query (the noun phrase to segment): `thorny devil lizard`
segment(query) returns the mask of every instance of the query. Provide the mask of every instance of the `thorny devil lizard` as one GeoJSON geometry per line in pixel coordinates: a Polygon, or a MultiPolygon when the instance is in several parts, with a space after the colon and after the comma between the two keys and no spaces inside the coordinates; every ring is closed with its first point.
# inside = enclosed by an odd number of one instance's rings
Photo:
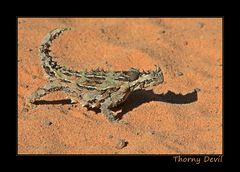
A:
{"type": "Polygon", "coordinates": [[[49,81],[46,85],[38,89],[27,99],[27,103],[28,107],[33,107],[36,101],[42,97],[52,92],[57,91],[63,91],[72,98],[78,98],[83,106],[90,108],[96,108],[100,109],[102,114],[111,122],[118,120],[110,109],[122,103],[126,100],[130,93],[138,89],[143,89],[161,84],[164,80],[162,71],[157,65],[154,71],[141,72],[137,69],[131,68],[127,71],[106,71],[98,69],[90,71],[76,71],[70,70],[54,61],[50,53],[51,52],[50,47],[54,39],[55,39],[66,30],[70,30],[70,28],[57,28],[48,33],[43,40],[40,46],[39,51],[42,66],[44,69],[49,81]]]}

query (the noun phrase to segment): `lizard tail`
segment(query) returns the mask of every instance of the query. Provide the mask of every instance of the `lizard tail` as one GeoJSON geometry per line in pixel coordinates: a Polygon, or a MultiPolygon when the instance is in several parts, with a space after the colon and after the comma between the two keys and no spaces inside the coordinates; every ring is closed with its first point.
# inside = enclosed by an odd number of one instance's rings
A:
{"type": "Polygon", "coordinates": [[[46,74],[51,78],[56,78],[56,70],[57,70],[61,68],[65,68],[57,64],[57,62],[55,62],[50,54],[51,51],[50,48],[51,45],[53,40],[57,38],[62,33],[67,30],[70,30],[70,28],[58,28],[49,32],[44,38],[39,48],[39,54],[43,68],[44,68],[46,74]]]}

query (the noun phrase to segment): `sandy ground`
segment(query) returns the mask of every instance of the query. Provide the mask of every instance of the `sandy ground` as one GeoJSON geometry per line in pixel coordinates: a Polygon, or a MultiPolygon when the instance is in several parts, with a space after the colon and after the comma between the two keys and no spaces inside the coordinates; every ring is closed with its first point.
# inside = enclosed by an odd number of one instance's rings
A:
{"type": "Polygon", "coordinates": [[[102,18],[93,19],[87,18],[56,18],[50,19],[18,18],[18,154],[25,154],[222,154],[222,19],[206,19],[198,18],[192,19],[182,18],[158,18],[128,19],[122,18],[118,19],[112,18],[108,19],[102,18]],[[109,123],[101,113],[84,108],[79,104],[70,104],[66,94],[62,92],[56,92],[43,97],[42,100],[50,101],[50,103],[44,103],[29,111],[23,109],[27,97],[39,87],[47,83],[47,79],[44,75],[38,54],[38,48],[44,36],[51,30],[59,27],[71,27],[72,31],[67,31],[53,43],[52,50],[56,57],[56,61],[63,65],[76,70],[90,69],[99,67],[114,70],[126,70],[132,67],[146,70],[153,69],[155,64],[159,64],[163,71],[165,82],[161,85],[154,87],[152,91],[137,91],[132,93],[127,100],[117,111],[123,123],[109,123]],[[123,147],[119,146],[119,140],[125,140],[127,144],[123,147]]]}

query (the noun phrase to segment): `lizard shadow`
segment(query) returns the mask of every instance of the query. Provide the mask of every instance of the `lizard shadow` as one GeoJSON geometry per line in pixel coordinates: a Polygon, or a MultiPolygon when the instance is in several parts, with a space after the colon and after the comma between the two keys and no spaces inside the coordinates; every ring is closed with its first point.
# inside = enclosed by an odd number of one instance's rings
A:
{"type": "Polygon", "coordinates": [[[77,103],[72,103],[71,100],[72,99],[64,99],[60,100],[38,100],[35,102],[33,103],[36,105],[52,104],[62,104],[60,105],[68,104],[75,104],[77,103]]]}
{"type": "MultiPolygon", "coordinates": [[[[121,119],[126,114],[142,104],[154,101],[169,103],[174,104],[187,104],[192,103],[198,100],[198,98],[197,91],[195,90],[191,92],[184,95],[180,94],[177,94],[171,91],[166,92],[168,93],[162,94],[156,94],[151,90],[136,90],[130,94],[126,101],[121,104],[117,107],[111,108],[112,110],[116,112],[120,110],[122,111],[118,113],[117,112],[116,118],[121,119]]],[[[63,99],[61,100],[53,100],[49,101],[45,100],[39,100],[34,103],[34,104],[38,105],[47,104],[62,104],[60,105],[69,104],[77,104],[71,102],[71,99],[63,99]]],[[[92,108],[88,108],[88,110],[96,111],[94,112],[96,113],[101,113],[100,109],[92,108]]]]}
{"type": "Polygon", "coordinates": [[[168,93],[162,94],[156,94],[152,91],[154,90],[137,90],[130,94],[128,98],[123,104],[116,108],[113,108],[114,112],[116,110],[122,109],[122,111],[115,116],[119,119],[123,119],[122,118],[127,112],[131,111],[142,104],[153,101],[163,102],[167,103],[176,104],[189,104],[194,102],[198,100],[198,95],[196,90],[193,91],[184,95],[180,94],[177,94],[171,91],[166,92],[168,93]]]}

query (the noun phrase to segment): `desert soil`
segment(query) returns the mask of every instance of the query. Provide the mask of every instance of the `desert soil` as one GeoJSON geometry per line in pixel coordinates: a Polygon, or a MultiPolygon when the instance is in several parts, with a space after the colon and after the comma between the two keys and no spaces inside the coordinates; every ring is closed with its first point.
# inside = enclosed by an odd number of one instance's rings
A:
{"type": "Polygon", "coordinates": [[[221,154],[223,145],[222,122],[222,18],[217,18],[18,18],[18,154],[25,154],[221,154]],[[76,70],[93,69],[98,67],[108,70],[127,70],[132,67],[144,70],[154,69],[155,64],[160,66],[164,75],[164,83],[147,91],[141,90],[132,93],[127,100],[116,112],[121,118],[121,123],[111,123],[99,112],[87,109],[78,104],[70,104],[67,95],[62,92],[55,92],[40,99],[49,103],[43,103],[28,111],[24,107],[25,99],[38,88],[48,82],[43,72],[38,54],[38,48],[44,36],[51,30],[60,27],[69,27],[73,29],[65,32],[53,42],[52,51],[55,56],[56,61],[60,64],[76,70]]]}

